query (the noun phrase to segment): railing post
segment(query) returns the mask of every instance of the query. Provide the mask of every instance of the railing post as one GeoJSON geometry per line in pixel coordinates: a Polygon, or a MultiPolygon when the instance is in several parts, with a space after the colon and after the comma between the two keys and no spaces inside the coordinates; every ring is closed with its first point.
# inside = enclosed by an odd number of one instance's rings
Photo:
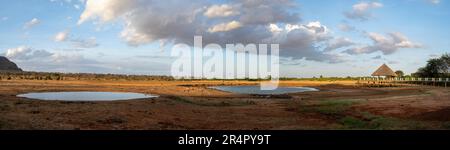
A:
{"type": "Polygon", "coordinates": [[[445,89],[447,87],[447,83],[449,80],[449,78],[446,78],[445,85],[445,89]]]}

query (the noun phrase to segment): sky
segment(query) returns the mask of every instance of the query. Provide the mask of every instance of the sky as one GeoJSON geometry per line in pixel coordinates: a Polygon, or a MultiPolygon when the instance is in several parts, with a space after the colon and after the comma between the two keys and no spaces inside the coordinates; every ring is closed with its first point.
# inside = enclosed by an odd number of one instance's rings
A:
{"type": "Polygon", "coordinates": [[[386,62],[393,70],[402,70],[408,75],[426,64],[426,60],[450,52],[450,2],[446,0],[276,0],[224,0],[202,1],[167,0],[163,1],[141,0],[0,0],[0,55],[5,56],[15,62],[25,71],[104,73],[157,75],[170,75],[171,64],[177,59],[170,56],[172,46],[179,43],[185,43],[192,46],[194,36],[203,36],[203,44],[216,43],[220,45],[240,43],[245,44],[280,44],[280,75],[286,77],[310,77],[323,75],[329,77],[368,76],[382,64],[386,62]]]}

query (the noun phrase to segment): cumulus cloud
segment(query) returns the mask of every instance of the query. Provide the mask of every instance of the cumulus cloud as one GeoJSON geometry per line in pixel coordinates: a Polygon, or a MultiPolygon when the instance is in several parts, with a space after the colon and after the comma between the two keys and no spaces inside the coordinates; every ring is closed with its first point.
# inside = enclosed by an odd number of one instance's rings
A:
{"type": "Polygon", "coordinates": [[[227,17],[232,16],[239,14],[239,12],[233,9],[232,6],[225,4],[221,4],[223,5],[213,5],[208,8],[204,13],[205,16],[209,18],[223,17],[227,17]]]}
{"type": "MultiPolygon", "coordinates": [[[[6,49],[5,53],[1,54],[12,60],[16,63],[23,69],[29,71],[61,72],[86,73],[111,73],[144,74],[150,74],[165,75],[170,74],[166,68],[170,68],[170,64],[152,61],[154,59],[136,59],[124,58],[110,62],[106,61],[99,61],[96,59],[86,57],[77,51],[52,51],[37,49],[26,46],[21,46],[14,48],[6,49]],[[147,65],[149,64],[157,64],[155,65],[147,65]]],[[[100,57],[105,54],[99,54],[100,57]]]]}
{"type": "Polygon", "coordinates": [[[292,5],[289,0],[279,0],[275,2],[271,1],[255,1],[249,0],[237,1],[233,1],[229,4],[223,4],[221,5],[233,6],[243,12],[238,15],[233,17],[232,20],[221,20],[222,18],[215,22],[207,19],[203,14],[207,11],[202,8],[205,6],[215,6],[206,1],[187,2],[179,0],[159,1],[147,1],[131,0],[127,1],[115,0],[98,0],[93,1],[89,0],[86,3],[86,7],[79,20],[79,24],[91,19],[97,20],[102,22],[106,22],[120,18],[125,22],[125,27],[120,36],[125,39],[130,45],[138,45],[148,43],[162,39],[166,39],[189,43],[192,39],[194,34],[206,36],[209,28],[219,23],[228,22],[235,20],[244,26],[250,24],[259,23],[263,26],[272,23],[277,23],[294,22],[299,21],[298,15],[289,12],[286,8],[292,5]],[[184,7],[175,7],[182,5],[184,7]],[[175,6],[174,3],[179,4],[175,6]],[[173,11],[175,9],[178,11],[173,11]]]}
{"type": "Polygon", "coordinates": [[[51,61],[55,63],[66,64],[64,63],[71,64],[97,64],[98,62],[92,59],[88,59],[83,56],[83,55],[76,53],[69,54],[59,53],[53,53],[51,60],[51,61]]]}
{"type": "Polygon", "coordinates": [[[419,43],[416,43],[411,41],[405,36],[402,34],[398,32],[389,33],[388,36],[386,36],[376,33],[371,32],[366,35],[369,38],[373,41],[373,45],[367,45],[355,47],[349,49],[345,51],[346,53],[351,54],[364,54],[371,53],[379,51],[381,51],[383,54],[388,55],[393,53],[400,49],[407,48],[420,48],[423,46],[419,43]]]}
{"type": "MultiPolygon", "coordinates": [[[[288,24],[282,29],[272,24],[272,28],[277,28],[282,30],[276,34],[269,40],[280,44],[283,50],[279,52],[282,56],[295,58],[296,59],[304,59],[306,60],[333,63],[343,62],[344,61],[341,56],[327,53],[324,52],[322,48],[321,50],[318,45],[326,45],[333,39],[328,28],[317,21],[313,22],[310,22],[306,24],[288,24]]],[[[331,48],[328,49],[331,50],[331,48]]]]}
{"type": "Polygon", "coordinates": [[[74,38],[70,36],[70,32],[66,30],[67,31],[58,32],[54,37],[54,41],[57,42],[68,42],[72,44],[75,48],[91,48],[99,46],[95,37],[91,37],[86,39],[80,38],[74,38]]]}
{"type": "Polygon", "coordinates": [[[327,45],[325,49],[323,50],[327,51],[330,51],[335,50],[341,48],[348,47],[355,44],[353,41],[348,38],[345,38],[342,37],[334,39],[327,43],[327,45]]]}
{"type": "Polygon", "coordinates": [[[282,32],[284,30],[282,29],[275,24],[270,24],[269,27],[269,31],[275,34],[278,33],[282,32]]]}
{"type": "Polygon", "coordinates": [[[179,0],[157,1],[127,0],[129,1],[117,0],[87,0],[84,10],[78,21],[80,25],[87,21],[98,21],[101,23],[107,23],[113,21],[120,21],[124,23],[124,27],[119,36],[131,46],[138,46],[162,40],[173,43],[184,43],[193,45],[193,36],[198,35],[203,36],[203,43],[216,43],[223,46],[227,44],[240,43],[244,44],[253,43],[259,44],[268,43],[276,43],[280,44],[280,55],[297,59],[303,59],[324,62],[340,62],[339,57],[333,54],[328,54],[316,45],[324,44],[333,38],[327,27],[318,22],[301,23],[300,15],[290,10],[297,8],[295,2],[290,0],[259,1],[251,0],[244,0],[228,1],[222,4],[214,4],[210,1],[187,1],[179,0]],[[225,12],[220,14],[216,12],[225,12]]]}
{"type": "Polygon", "coordinates": [[[28,47],[24,46],[19,46],[21,47],[7,49],[5,56],[11,59],[22,60],[37,59],[41,58],[50,57],[52,54],[44,50],[34,50],[28,47]]]}
{"type": "Polygon", "coordinates": [[[85,9],[81,15],[79,19],[78,24],[81,24],[86,21],[90,19],[98,19],[104,22],[110,21],[114,19],[133,8],[134,7],[138,7],[138,0],[132,0],[128,1],[122,0],[87,0],[85,5],[85,9]]]}
{"type": "Polygon", "coordinates": [[[242,25],[240,22],[234,21],[232,21],[227,23],[222,23],[214,26],[208,29],[208,32],[214,33],[215,32],[224,32],[236,29],[243,26],[242,25]]]}
{"type": "Polygon", "coordinates": [[[23,28],[25,29],[29,29],[35,26],[41,22],[39,19],[35,18],[33,18],[33,19],[25,23],[23,28]]]}
{"type": "Polygon", "coordinates": [[[103,65],[95,60],[86,58],[82,55],[78,53],[68,53],[52,52],[45,50],[40,50],[25,46],[19,46],[19,47],[7,49],[4,55],[18,64],[22,68],[25,70],[36,71],[66,72],[68,71],[73,72],[92,72],[105,71],[105,68],[101,66],[103,65]]]}
{"type": "MultiPolygon", "coordinates": [[[[63,63],[61,62],[68,63],[79,63],[86,62],[86,60],[85,58],[80,55],[57,53],[50,52],[46,50],[41,50],[35,49],[25,46],[18,46],[20,47],[7,49],[5,55],[7,58],[21,62],[25,61],[26,62],[33,61],[54,62],[54,63],[58,62],[63,63]]],[[[88,60],[87,62],[92,62],[92,60],[88,60]]]]}
{"type": "Polygon", "coordinates": [[[259,0],[242,0],[237,4],[236,4],[239,9],[241,13],[239,21],[244,24],[253,24],[266,25],[272,23],[277,23],[281,22],[286,23],[298,23],[300,20],[299,14],[291,12],[288,10],[297,8],[295,2],[290,0],[275,0],[271,1],[259,0]]]}
{"type": "Polygon", "coordinates": [[[358,3],[353,5],[352,7],[352,11],[348,12],[344,12],[344,15],[349,19],[357,20],[361,21],[365,21],[373,17],[372,13],[370,12],[372,9],[379,8],[383,7],[383,4],[378,2],[360,2],[358,3]]]}

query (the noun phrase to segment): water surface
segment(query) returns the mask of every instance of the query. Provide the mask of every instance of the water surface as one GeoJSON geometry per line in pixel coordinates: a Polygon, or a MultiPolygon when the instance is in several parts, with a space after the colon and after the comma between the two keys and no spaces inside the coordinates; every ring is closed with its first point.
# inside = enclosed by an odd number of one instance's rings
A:
{"type": "Polygon", "coordinates": [[[136,99],[149,98],[158,97],[154,95],[153,95],[137,93],[119,92],[44,92],[40,93],[29,93],[17,95],[19,97],[23,97],[32,99],[47,100],[51,100],[72,101],[106,101],[127,100],[136,99]]]}
{"type": "Polygon", "coordinates": [[[277,89],[273,90],[261,90],[260,86],[215,86],[210,88],[223,91],[228,92],[243,94],[250,94],[269,95],[275,95],[291,93],[305,92],[312,91],[319,91],[318,89],[307,87],[278,87],[277,89]]]}

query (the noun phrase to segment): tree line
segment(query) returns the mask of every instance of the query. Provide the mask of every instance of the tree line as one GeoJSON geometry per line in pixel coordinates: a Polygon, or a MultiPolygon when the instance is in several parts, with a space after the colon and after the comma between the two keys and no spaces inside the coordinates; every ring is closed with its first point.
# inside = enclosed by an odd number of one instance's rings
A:
{"type": "MultiPolygon", "coordinates": [[[[170,81],[175,80],[173,77],[169,76],[137,75],[110,74],[79,73],[68,73],[46,72],[40,72],[18,71],[0,71],[0,80],[106,80],[117,81],[121,80],[128,81],[136,80],[141,81],[150,81],[154,80],[163,81],[170,81]]],[[[431,78],[450,78],[450,56],[447,52],[438,58],[432,58],[428,60],[426,65],[418,69],[417,72],[411,74],[412,77],[431,78]]],[[[344,79],[349,80],[355,80],[355,77],[340,78],[336,77],[335,78],[331,77],[327,78],[320,76],[320,78],[315,77],[311,79],[318,80],[340,80],[344,79]]],[[[399,70],[395,72],[399,77],[405,77],[403,71],[399,70]]],[[[298,78],[285,78],[281,77],[280,80],[298,80],[298,78]]],[[[248,78],[243,80],[249,80],[248,78]]],[[[264,80],[263,78],[258,80],[264,80]]]]}
{"type": "Polygon", "coordinates": [[[15,72],[7,71],[0,71],[0,80],[102,80],[117,81],[121,80],[128,81],[136,80],[143,81],[152,81],[150,80],[167,81],[174,80],[172,77],[168,76],[160,76],[138,75],[132,75],[110,74],[105,74],[83,73],[67,73],[45,72],[27,72],[13,71],[15,72]]]}
{"type": "Polygon", "coordinates": [[[432,78],[450,78],[450,56],[447,52],[440,57],[438,58],[432,58],[428,60],[426,65],[425,66],[418,69],[417,72],[413,73],[412,75],[413,77],[432,78]]]}

